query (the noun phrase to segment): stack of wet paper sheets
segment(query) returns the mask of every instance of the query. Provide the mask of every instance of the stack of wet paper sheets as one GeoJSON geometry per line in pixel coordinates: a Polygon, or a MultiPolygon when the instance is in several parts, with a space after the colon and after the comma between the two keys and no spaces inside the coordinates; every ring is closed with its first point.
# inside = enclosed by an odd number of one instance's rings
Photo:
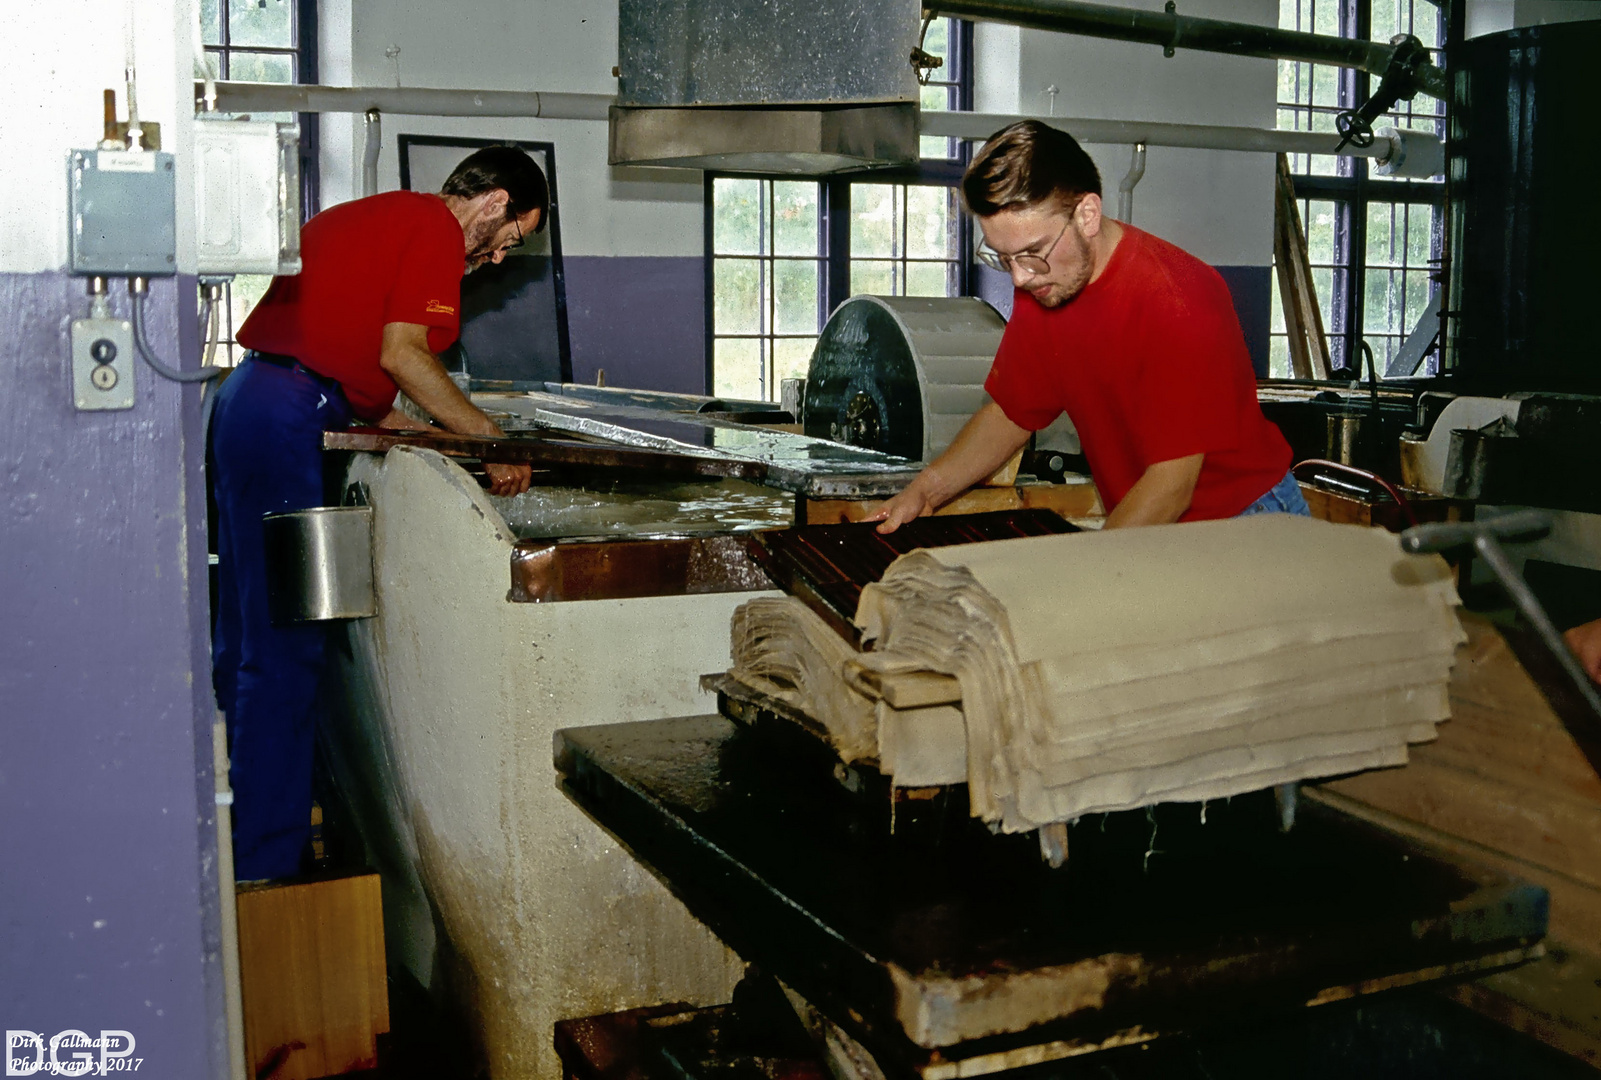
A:
{"type": "Polygon", "coordinates": [[[916,551],[902,557],[863,593],[855,619],[872,651],[856,653],[795,600],[761,601],[763,633],[741,640],[740,615],[733,634],[736,677],[772,666],[775,649],[795,661],[779,688],[831,730],[849,725],[851,754],[869,757],[876,707],[848,670],[929,671],[959,680],[971,812],[1009,832],[1158,802],[1214,799],[1292,781],[1405,763],[1407,744],[1434,738],[1434,724],[1449,717],[1447,685],[1455,647],[1462,639],[1450,571],[1438,557],[1405,555],[1388,532],[1285,515],[1262,515],[1222,521],[1011,540],[916,551]]]}

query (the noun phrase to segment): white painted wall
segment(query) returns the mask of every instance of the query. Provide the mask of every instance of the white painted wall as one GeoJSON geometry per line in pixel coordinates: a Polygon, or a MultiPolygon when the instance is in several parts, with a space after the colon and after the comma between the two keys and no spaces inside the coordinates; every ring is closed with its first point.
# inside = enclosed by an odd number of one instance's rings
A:
{"type": "MultiPolygon", "coordinates": [[[[534,5],[492,0],[466,0],[448,5],[419,0],[382,4],[358,4],[348,0],[325,0],[323,82],[339,85],[396,85],[410,86],[614,94],[612,68],[616,61],[616,4],[561,0],[534,5]],[[395,46],[401,50],[394,60],[385,55],[395,46]]],[[[702,174],[683,170],[614,169],[606,164],[606,126],[598,122],[458,119],[386,116],[379,165],[381,191],[399,187],[397,136],[402,133],[548,141],[554,143],[564,253],[568,255],[699,256],[702,250],[702,174]]],[[[323,135],[324,206],[359,194],[362,129],[360,119],[341,118],[323,135]]]]}
{"type": "Polygon", "coordinates": [[[1466,13],[1465,35],[1470,38],[1519,27],[1565,22],[1601,19],[1601,4],[1593,0],[1470,0],[1466,13]]]}
{"type": "MultiPolygon", "coordinates": [[[[67,199],[67,154],[72,148],[93,147],[102,135],[102,89],[116,88],[119,111],[126,108],[124,81],[125,32],[131,4],[126,0],[27,0],[5,5],[6,33],[15,46],[8,50],[6,74],[0,88],[0,272],[30,273],[61,270],[68,260],[67,199]]],[[[189,148],[192,142],[192,110],[188,108],[187,78],[191,72],[190,21],[198,18],[195,0],[138,0],[135,38],[140,118],[161,123],[163,149],[177,153],[179,270],[194,272],[193,203],[189,148]]]]}
{"type": "MultiPolygon", "coordinates": [[[[1159,47],[1030,30],[1014,31],[1019,52],[1015,70],[992,54],[1000,50],[992,36],[977,50],[979,80],[1017,78],[1015,97],[1021,112],[1047,114],[1053,106],[1047,88],[1055,86],[1054,116],[1275,127],[1276,64],[1272,61],[1184,50],[1166,59],[1159,47]]],[[[1213,265],[1267,265],[1271,263],[1273,159],[1271,155],[1150,147],[1145,177],[1135,190],[1133,223],[1173,242],[1213,265]]],[[[1277,26],[1278,0],[1190,0],[1182,6],[1183,14],[1277,26]]],[[[1128,171],[1132,149],[1121,146],[1086,146],[1102,172],[1107,205],[1115,209],[1117,181],[1128,171]]],[[[1163,0],[1119,0],[1127,6],[1161,10],[1163,0]]],[[[1008,88],[985,87],[984,94],[997,101],[1008,99],[1008,88]]]]}

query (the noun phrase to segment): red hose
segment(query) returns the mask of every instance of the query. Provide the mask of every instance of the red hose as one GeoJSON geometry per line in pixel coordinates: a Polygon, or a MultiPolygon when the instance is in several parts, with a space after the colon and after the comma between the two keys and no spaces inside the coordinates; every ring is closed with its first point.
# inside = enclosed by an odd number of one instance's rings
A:
{"type": "Polygon", "coordinates": [[[1382,488],[1392,497],[1411,526],[1417,526],[1420,522],[1409,502],[1393,484],[1373,472],[1341,463],[1322,459],[1307,459],[1293,466],[1291,471],[1293,475],[1304,467],[1313,466],[1331,469],[1357,477],[1382,488]]]}

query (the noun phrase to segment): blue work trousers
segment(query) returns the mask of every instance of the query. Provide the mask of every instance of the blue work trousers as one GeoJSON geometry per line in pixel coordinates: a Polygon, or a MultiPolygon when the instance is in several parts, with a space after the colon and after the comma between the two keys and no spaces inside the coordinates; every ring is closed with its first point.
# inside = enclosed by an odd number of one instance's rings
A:
{"type": "Polygon", "coordinates": [[[314,742],[328,631],[323,624],[274,625],[269,615],[262,518],[265,514],[309,508],[324,503],[323,431],[348,426],[352,414],[338,384],[296,366],[279,366],[249,355],[218,391],[210,429],[209,463],[217,516],[218,592],[213,642],[213,679],[218,702],[226,716],[231,760],[235,873],[240,881],[298,874],[310,830],[314,742]]]}
{"type": "Polygon", "coordinates": [[[1263,513],[1287,513],[1310,517],[1310,511],[1293,472],[1289,472],[1268,491],[1236,516],[1246,516],[1263,513]]]}

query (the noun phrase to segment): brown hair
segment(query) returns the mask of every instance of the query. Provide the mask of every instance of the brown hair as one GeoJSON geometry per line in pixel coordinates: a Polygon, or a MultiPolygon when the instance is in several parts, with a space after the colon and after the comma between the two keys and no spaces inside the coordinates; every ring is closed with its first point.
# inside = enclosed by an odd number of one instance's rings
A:
{"type": "Polygon", "coordinates": [[[1002,129],[985,142],[966,170],[961,183],[963,201],[969,211],[979,217],[989,217],[1001,211],[1034,207],[1054,198],[1065,208],[1073,206],[1086,194],[1102,194],[1101,177],[1093,161],[1070,134],[1035,120],[1023,120],[1002,129]]]}
{"type": "Polygon", "coordinates": [[[549,188],[545,175],[536,162],[521,148],[509,145],[494,145],[477,150],[459,163],[441,187],[441,194],[469,198],[498,189],[508,193],[507,220],[524,216],[534,208],[541,212],[533,232],[543,231],[549,217],[549,188]]]}

